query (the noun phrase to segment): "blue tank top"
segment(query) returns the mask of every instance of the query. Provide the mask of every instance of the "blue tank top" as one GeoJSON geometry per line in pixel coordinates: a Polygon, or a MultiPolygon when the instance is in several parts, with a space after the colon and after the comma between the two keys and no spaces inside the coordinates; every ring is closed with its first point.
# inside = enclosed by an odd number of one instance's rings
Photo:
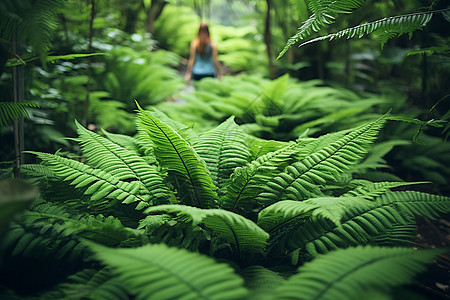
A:
{"type": "Polygon", "coordinates": [[[216,70],[214,64],[212,54],[212,49],[211,44],[208,44],[205,50],[205,54],[203,55],[198,54],[200,53],[196,53],[195,61],[193,66],[192,73],[198,75],[214,75],[216,74],[216,70]]]}

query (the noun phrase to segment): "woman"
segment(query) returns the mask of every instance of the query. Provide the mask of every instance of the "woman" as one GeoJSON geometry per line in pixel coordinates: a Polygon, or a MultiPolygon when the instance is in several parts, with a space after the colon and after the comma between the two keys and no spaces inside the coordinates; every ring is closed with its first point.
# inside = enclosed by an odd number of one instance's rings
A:
{"type": "Polygon", "coordinates": [[[217,76],[220,80],[221,76],[220,62],[217,59],[217,47],[215,43],[211,41],[209,29],[207,23],[201,23],[198,32],[197,38],[191,42],[190,49],[190,56],[187,67],[187,71],[184,79],[188,82],[192,79],[195,80],[199,80],[205,77],[213,77],[217,76]]]}

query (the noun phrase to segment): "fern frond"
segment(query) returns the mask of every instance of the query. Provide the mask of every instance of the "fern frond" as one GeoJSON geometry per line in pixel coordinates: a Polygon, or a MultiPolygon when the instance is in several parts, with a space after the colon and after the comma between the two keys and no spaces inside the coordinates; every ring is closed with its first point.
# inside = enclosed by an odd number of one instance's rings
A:
{"type": "Polygon", "coordinates": [[[433,12],[427,12],[425,13],[417,13],[391,17],[378,20],[368,23],[345,29],[338,32],[312,39],[301,44],[298,46],[301,47],[318,41],[327,40],[331,41],[334,39],[338,39],[346,37],[348,39],[355,37],[359,38],[372,33],[378,34],[382,47],[390,38],[407,33],[412,36],[412,32],[426,26],[433,16],[433,12]]]}
{"type": "Polygon", "coordinates": [[[298,41],[303,39],[314,31],[315,32],[319,31],[320,29],[333,23],[338,14],[349,13],[358,8],[363,4],[364,0],[351,0],[353,1],[341,0],[334,1],[328,0],[311,0],[308,5],[313,14],[302,24],[297,33],[288,40],[283,50],[278,55],[277,59],[281,58],[289,49],[293,45],[297,43],[298,41]]]}
{"type": "Polygon", "coordinates": [[[50,203],[41,202],[37,202],[32,205],[29,212],[22,214],[20,218],[10,226],[10,228],[1,244],[1,248],[8,251],[12,256],[37,257],[41,259],[63,260],[67,262],[79,262],[87,256],[87,250],[85,246],[79,243],[77,238],[65,232],[64,226],[64,222],[81,218],[79,214],[73,213],[61,206],[50,203]]]}
{"type": "Polygon", "coordinates": [[[330,299],[343,300],[364,298],[366,294],[373,291],[388,294],[394,287],[411,282],[416,274],[423,272],[426,268],[426,264],[430,264],[440,251],[432,250],[426,250],[418,251],[406,248],[366,247],[358,247],[342,250],[338,250],[319,257],[312,261],[305,264],[298,269],[298,273],[292,276],[274,292],[274,299],[330,299]]]}
{"type": "Polygon", "coordinates": [[[0,128],[5,126],[9,124],[14,121],[18,120],[23,117],[27,118],[29,117],[28,113],[26,109],[28,107],[36,108],[40,107],[36,104],[31,102],[0,102],[0,128]]]}
{"type": "Polygon", "coordinates": [[[249,289],[250,295],[249,293],[248,299],[256,299],[261,300],[268,299],[266,300],[273,299],[272,296],[273,291],[281,285],[285,283],[285,278],[278,273],[271,270],[267,268],[260,266],[252,266],[242,270],[240,275],[244,278],[245,282],[245,286],[249,289]]]}
{"type": "Polygon", "coordinates": [[[261,156],[246,166],[236,168],[229,179],[226,183],[226,194],[220,198],[220,206],[225,209],[229,210],[249,213],[255,211],[259,206],[255,199],[263,189],[264,185],[275,177],[291,163],[294,161],[294,157],[301,149],[304,143],[300,142],[298,143],[292,143],[278,150],[261,156]]]}
{"type": "Polygon", "coordinates": [[[243,281],[241,277],[234,273],[233,269],[227,265],[218,263],[208,257],[182,249],[170,248],[162,244],[149,245],[137,248],[121,249],[113,249],[91,243],[89,243],[90,248],[96,253],[96,257],[113,269],[113,273],[117,274],[131,294],[137,295],[137,299],[156,299],[160,300],[171,299],[242,299],[249,293],[243,286],[243,281]]]}
{"type": "Polygon", "coordinates": [[[293,200],[301,200],[316,196],[321,196],[320,185],[336,180],[337,176],[350,166],[360,160],[363,154],[367,153],[367,149],[376,137],[384,122],[384,118],[380,118],[379,120],[357,128],[338,140],[319,151],[308,156],[302,160],[287,167],[285,171],[266,184],[263,192],[259,194],[256,200],[267,205],[269,205],[275,202],[288,199],[293,200]]]}
{"type": "Polygon", "coordinates": [[[204,161],[198,155],[189,143],[179,135],[176,131],[158,119],[149,112],[140,109],[139,117],[141,126],[145,128],[155,147],[155,155],[161,166],[166,169],[174,176],[175,186],[179,187],[183,187],[184,189],[179,188],[178,198],[180,196],[182,203],[205,208],[212,208],[217,207],[217,197],[216,188],[212,181],[204,161]],[[185,196],[180,194],[185,192],[185,196]]]}
{"type": "Polygon", "coordinates": [[[92,169],[87,165],[77,161],[46,153],[32,152],[28,152],[36,155],[45,162],[45,164],[63,180],[67,181],[78,189],[83,189],[85,195],[91,195],[89,205],[94,208],[109,207],[114,206],[119,201],[125,204],[129,204],[135,202],[139,202],[138,208],[141,209],[149,205],[151,198],[150,194],[141,194],[143,185],[140,181],[129,182],[121,181],[115,177],[99,169],[92,169]],[[105,200],[110,198],[112,201],[105,200]]]}
{"type": "Polygon", "coordinates": [[[428,183],[430,182],[368,182],[367,184],[361,185],[350,191],[341,196],[346,197],[346,196],[351,197],[360,197],[368,200],[372,200],[377,197],[385,193],[393,188],[405,186],[428,183]]]}
{"type": "Polygon", "coordinates": [[[434,219],[442,213],[446,213],[450,212],[450,197],[436,195],[413,191],[400,191],[396,192],[391,192],[384,194],[377,198],[377,202],[381,203],[384,205],[391,204],[395,206],[400,213],[404,214],[408,217],[413,218],[414,216],[421,215],[426,216],[431,219],[434,219]]]}
{"type": "Polygon", "coordinates": [[[234,117],[231,117],[217,127],[209,131],[202,133],[193,144],[195,150],[201,158],[205,161],[214,183],[218,188],[220,190],[235,168],[245,166],[248,162],[251,155],[245,134],[234,121],[234,117]]]}
{"type": "MultiPolygon", "coordinates": [[[[406,192],[388,192],[371,201],[361,199],[358,204],[350,205],[342,205],[340,212],[335,210],[335,206],[322,206],[321,210],[329,210],[328,215],[337,217],[341,216],[340,224],[330,221],[330,216],[326,219],[305,219],[303,215],[295,216],[290,218],[283,210],[283,202],[274,204],[272,209],[269,205],[266,211],[262,211],[261,221],[257,223],[271,235],[271,249],[300,249],[305,250],[310,254],[325,253],[338,248],[375,243],[382,240],[378,238],[400,225],[410,225],[415,215],[424,215],[434,219],[439,213],[445,213],[449,211],[450,198],[431,194],[408,191],[406,192]],[[282,218],[285,214],[288,218],[282,218]]],[[[342,201],[346,198],[335,198],[336,202],[342,201]]],[[[304,210],[306,209],[298,204],[296,205],[304,210]]]]}
{"type": "Polygon", "coordinates": [[[163,243],[168,246],[188,249],[195,252],[201,247],[202,243],[208,240],[210,236],[209,230],[203,228],[199,226],[195,226],[191,223],[187,223],[167,215],[148,215],[145,219],[141,220],[138,229],[144,229],[149,239],[149,243],[163,243]]]}
{"type": "Polygon", "coordinates": [[[112,216],[105,217],[101,215],[94,216],[90,215],[79,220],[67,220],[63,226],[66,234],[75,235],[79,237],[85,238],[107,246],[118,246],[122,245],[133,246],[138,246],[142,245],[142,241],[143,231],[138,230],[126,227],[116,218],[112,216]]]}
{"type": "Polygon", "coordinates": [[[391,227],[392,228],[387,228],[386,232],[371,238],[371,244],[379,246],[404,246],[409,244],[414,245],[418,244],[413,241],[417,236],[417,227],[414,221],[409,221],[405,224],[398,224],[391,227]]]}
{"type": "Polygon", "coordinates": [[[18,40],[31,46],[43,59],[51,46],[51,41],[58,24],[58,14],[67,1],[63,0],[38,0],[36,1],[30,1],[22,2],[22,6],[16,6],[14,10],[10,11],[0,12],[0,38],[4,39],[9,42],[13,42],[13,36],[17,33],[18,40]]]}
{"type": "Polygon", "coordinates": [[[156,166],[150,165],[143,159],[131,151],[126,149],[115,143],[93,132],[86,129],[76,121],[79,137],[77,140],[81,145],[82,151],[86,155],[89,165],[110,174],[120,180],[129,182],[138,181],[143,182],[143,194],[150,194],[152,197],[152,202],[156,204],[168,204],[171,191],[164,185],[163,180],[158,171],[156,166]]]}
{"type": "Polygon", "coordinates": [[[129,295],[126,290],[122,282],[116,277],[112,275],[111,271],[105,268],[99,270],[93,269],[85,269],[68,277],[64,283],[58,285],[50,295],[46,293],[40,296],[41,299],[88,299],[111,300],[126,300],[130,299],[129,295]],[[50,297],[56,293],[58,293],[58,297],[50,297]]]}
{"type": "Polygon", "coordinates": [[[136,138],[127,135],[121,134],[117,134],[111,133],[105,130],[102,130],[102,133],[110,140],[114,143],[124,148],[134,152],[135,154],[139,154],[139,149],[136,138]]]}
{"type": "Polygon", "coordinates": [[[195,225],[202,224],[219,237],[229,242],[236,250],[237,254],[241,254],[241,252],[258,253],[262,253],[266,245],[269,235],[252,221],[245,218],[240,215],[225,210],[215,209],[201,209],[194,207],[179,205],[161,205],[149,208],[144,212],[149,213],[161,212],[170,213],[175,213],[179,219],[185,222],[191,222],[195,225]]]}

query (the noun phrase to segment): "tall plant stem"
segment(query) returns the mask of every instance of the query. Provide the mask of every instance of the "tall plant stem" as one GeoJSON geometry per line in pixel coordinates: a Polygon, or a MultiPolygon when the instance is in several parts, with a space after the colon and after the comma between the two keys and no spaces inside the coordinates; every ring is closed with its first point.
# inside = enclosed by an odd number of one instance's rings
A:
{"type": "MultiPolygon", "coordinates": [[[[90,90],[91,72],[92,74],[91,65],[91,58],[89,58],[87,70],[87,78],[88,76],[86,87],[86,97],[83,106],[82,124],[86,127],[88,125],[89,121],[89,117],[90,95],[90,90]]],[[[96,13],[96,2],[95,0],[91,0],[91,11],[89,23],[89,31],[88,48],[89,53],[93,52],[92,51],[93,29],[93,24],[95,19],[96,13]]]]}
{"type": "Polygon", "coordinates": [[[266,0],[267,6],[266,16],[265,19],[264,40],[264,41],[266,45],[266,50],[268,59],[268,63],[270,78],[275,78],[275,73],[273,61],[272,57],[271,44],[271,34],[270,30],[271,22],[271,18],[272,0],[266,0]]]}
{"type": "MultiPolygon", "coordinates": [[[[19,178],[19,168],[23,161],[24,139],[24,132],[23,128],[24,118],[22,117],[19,119],[14,121],[13,126],[16,164],[15,165],[15,176],[19,178]]],[[[24,98],[24,68],[22,64],[14,66],[12,70],[13,76],[13,102],[16,103],[22,102],[24,98]]],[[[13,40],[13,51],[14,55],[18,56],[19,50],[19,45],[17,41],[17,32],[15,32],[13,40]]]]}

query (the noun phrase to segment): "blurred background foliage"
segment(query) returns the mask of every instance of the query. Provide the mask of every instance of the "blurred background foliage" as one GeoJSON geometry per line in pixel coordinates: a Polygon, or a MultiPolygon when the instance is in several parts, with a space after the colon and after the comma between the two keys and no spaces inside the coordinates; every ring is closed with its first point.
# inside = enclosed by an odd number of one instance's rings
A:
{"type": "MultiPolygon", "coordinates": [[[[390,40],[382,49],[376,36],[359,39],[320,42],[300,48],[293,46],[280,60],[275,59],[286,43],[310,14],[307,0],[257,0],[253,1],[197,0],[135,0],[131,1],[105,0],[60,1],[40,0],[2,0],[0,7],[0,102],[14,102],[17,92],[24,94],[20,101],[34,103],[36,107],[27,107],[28,117],[23,123],[23,149],[48,152],[77,150],[72,142],[63,138],[75,136],[75,119],[94,130],[104,129],[115,133],[134,134],[135,100],[144,108],[154,107],[199,131],[214,127],[231,115],[251,133],[265,139],[293,140],[301,136],[316,136],[356,126],[392,109],[391,114],[425,121],[448,119],[450,61],[448,50],[429,54],[414,50],[449,46],[448,20],[437,14],[426,27],[409,38],[405,36],[390,40]],[[183,76],[189,52],[189,43],[194,38],[200,21],[209,22],[213,41],[218,43],[219,59],[224,66],[225,77],[222,81],[204,80],[195,84],[195,91],[183,81],[183,76]],[[68,54],[100,54],[95,56],[73,57],[68,54]]],[[[382,165],[406,180],[430,180],[436,182],[433,192],[448,193],[448,126],[436,127],[390,121],[379,142],[394,140],[401,141],[382,153],[387,162],[382,165]],[[419,130],[421,134],[413,141],[419,130]]],[[[321,35],[386,17],[413,12],[445,8],[445,1],[417,0],[370,0],[354,13],[337,19],[335,23],[312,36],[321,35]]],[[[17,155],[14,151],[14,127],[11,121],[0,128],[0,151],[2,176],[10,177],[17,155]]]]}

